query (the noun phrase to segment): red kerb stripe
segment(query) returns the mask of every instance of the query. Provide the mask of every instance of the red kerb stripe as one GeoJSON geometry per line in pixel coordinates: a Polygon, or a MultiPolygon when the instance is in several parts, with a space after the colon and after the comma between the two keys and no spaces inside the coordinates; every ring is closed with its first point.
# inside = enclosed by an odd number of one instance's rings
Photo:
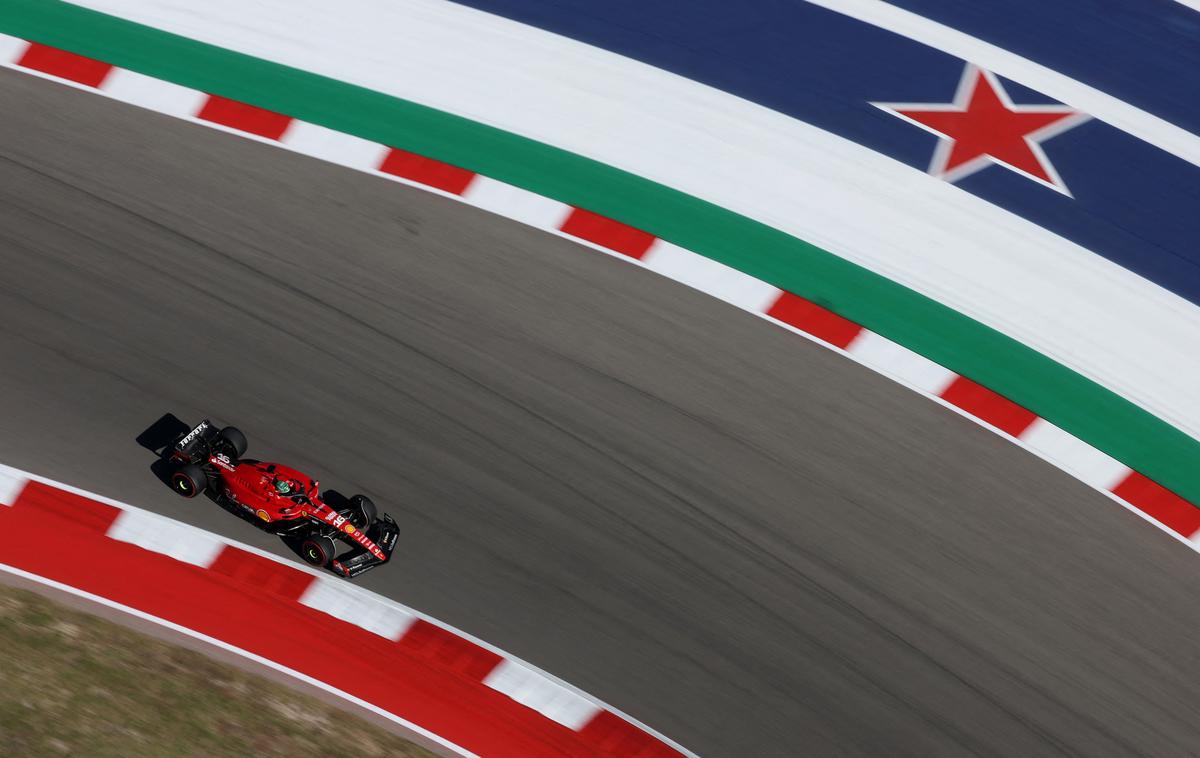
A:
{"type": "Polygon", "coordinates": [[[226,545],[210,568],[212,572],[223,575],[240,583],[252,586],[259,592],[266,592],[287,600],[297,601],[315,578],[309,574],[286,565],[232,546],[226,545]]]}
{"type": "Polygon", "coordinates": [[[409,627],[398,643],[408,652],[415,653],[433,661],[442,666],[458,672],[470,678],[482,681],[502,661],[500,656],[464,638],[458,636],[440,627],[419,619],[409,627]]]}
{"type": "Polygon", "coordinates": [[[380,171],[426,185],[453,194],[461,195],[476,175],[474,172],[433,159],[392,147],[379,166],[380,171]]]}
{"type": "Polygon", "coordinates": [[[593,745],[607,755],[629,756],[635,758],[678,758],[680,753],[651,735],[611,713],[602,710],[580,729],[579,735],[581,739],[593,745]]]}
{"type": "Polygon", "coordinates": [[[32,509],[40,511],[43,518],[52,516],[66,519],[77,527],[81,527],[90,532],[105,533],[121,512],[121,509],[42,483],[30,479],[12,505],[14,511],[26,512],[32,509]]]}
{"type": "Polygon", "coordinates": [[[801,330],[837,347],[845,349],[862,331],[862,327],[808,300],[788,292],[784,292],[767,312],[769,316],[801,330]]]}
{"type": "Polygon", "coordinates": [[[1164,487],[1136,472],[1132,472],[1119,484],[1112,489],[1113,493],[1161,523],[1185,537],[1190,537],[1200,529],[1200,509],[1164,487]]]}
{"type": "Polygon", "coordinates": [[[18,65],[57,77],[93,87],[99,87],[112,69],[112,65],[63,50],[36,43],[30,43],[29,47],[18,61],[18,65]]]}
{"type": "Polygon", "coordinates": [[[942,399],[979,418],[1013,436],[1018,436],[1036,420],[1037,415],[1010,400],[979,384],[963,377],[957,377],[941,395],[942,399]]]}
{"type": "Polygon", "coordinates": [[[560,227],[561,231],[571,235],[594,243],[639,260],[645,254],[656,239],[654,235],[614,220],[576,207],[560,227]]]}
{"type": "Polygon", "coordinates": [[[241,102],[210,94],[197,116],[201,119],[273,140],[280,139],[292,121],[291,117],[241,102]]]}

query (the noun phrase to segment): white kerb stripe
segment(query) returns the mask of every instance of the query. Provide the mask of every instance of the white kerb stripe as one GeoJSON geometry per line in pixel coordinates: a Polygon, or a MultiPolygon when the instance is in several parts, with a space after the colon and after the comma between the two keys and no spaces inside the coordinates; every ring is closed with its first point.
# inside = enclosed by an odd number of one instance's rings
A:
{"type": "Polygon", "coordinates": [[[496,214],[540,229],[557,230],[573,210],[569,205],[485,176],[477,175],[462,195],[463,200],[474,206],[496,214]]]}
{"type": "Polygon", "coordinates": [[[641,261],[645,267],[662,275],[741,308],[756,313],[761,313],[771,306],[782,292],[778,288],[718,262],[659,239],[654,242],[641,261]]]}
{"type": "Polygon", "coordinates": [[[112,539],[133,544],[150,551],[166,555],[174,559],[204,568],[210,567],[227,543],[212,534],[177,521],[139,510],[123,510],[108,529],[107,536],[112,539]]]}
{"type": "Polygon", "coordinates": [[[956,373],[888,339],[865,329],[847,348],[847,353],[869,367],[886,374],[913,388],[937,397],[958,377],[956,373]]]}
{"type": "Polygon", "coordinates": [[[199,110],[206,98],[202,92],[128,70],[118,68],[112,70],[101,87],[102,92],[112,98],[137,106],[176,117],[189,117],[199,110]]]}
{"type": "Polygon", "coordinates": [[[378,168],[389,150],[386,146],[351,135],[306,122],[293,121],[291,127],[283,136],[282,143],[293,150],[323,160],[362,171],[373,171],[378,168]]]}
{"type": "Polygon", "coordinates": [[[363,593],[342,581],[317,576],[300,598],[300,603],[304,605],[360,627],[370,632],[389,639],[398,640],[416,620],[416,616],[403,608],[372,595],[363,593]]]}
{"type": "Polygon", "coordinates": [[[7,35],[0,34],[0,63],[15,63],[24,53],[28,49],[29,43],[25,40],[7,35]]]}
{"type": "Polygon", "coordinates": [[[602,709],[591,701],[547,678],[538,672],[513,661],[505,659],[493,669],[484,682],[487,686],[504,694],[521,704],[533,709],[550,719],[577,732],[602,709]]]}
{"type": "Polygon", "coordinates": [[[808,2],[889,31],[958,57],[1058,100],[1196,165],[1200,165],[1200,137],[1161,118],[1085,84],[997,46],[911,12],[877,0],[808,0],[808,2]]]}
{"type": "Polygon", "coordinates": [[[1038,418],[1020,436],[1021,443],[1094,488],[1109,491],[1123,480],[1132,471],[1127,466],[1042,418],[1038,418]]]}
{"type": "Polygon", "coordinates": [[[0,467],[0,506],[12,506],[28,481],[27,477],[21,472],[7,467],[0,467]]]}

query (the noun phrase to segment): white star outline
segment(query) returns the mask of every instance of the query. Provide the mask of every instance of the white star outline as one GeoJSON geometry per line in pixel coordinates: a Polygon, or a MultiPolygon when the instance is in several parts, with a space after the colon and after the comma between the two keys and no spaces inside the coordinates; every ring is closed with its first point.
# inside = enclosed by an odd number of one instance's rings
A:
{"type": "Polygon", "coordinates": [[[952,183],[971,175],[993,164],[1001,166],[1048,188],[1072,198],[1074,197],[1043,150],[1042,142],[1091,120],[1092,116],[1065,104],[1016,105],[994,73],[967,62],[951,103],[892,103],[870,102],[871,105],[939,137],[927,173],[952,183]],[[966,113],[979,81],[985,77],[1004,107],[1013,112],[1063,113],[1073,115],[1026,134],[1023,138],[1051,182],[985,153],[962,164],[949,171],[946,168],[955,140],[947,135],[903,114],[901,110],[920,110],[966,113]]]}

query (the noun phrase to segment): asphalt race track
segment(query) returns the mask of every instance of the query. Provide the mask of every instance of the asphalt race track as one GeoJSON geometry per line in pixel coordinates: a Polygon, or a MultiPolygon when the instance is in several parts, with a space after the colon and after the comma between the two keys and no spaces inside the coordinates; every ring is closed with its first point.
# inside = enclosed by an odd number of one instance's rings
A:
{"type": "MultiPolygon", "coordinates": [[[[403,526],[397,558],[361,584],[436,616],[559,675],[706,756],[1174,756],[1200,752],[1200,686],[1196,678],[1200,558],[1117,505],[997,436],[805,339],[625,263],[439,197],[16,73],[2,71],[0,130],[0,460],[275,550],[280,543],[202,501],[181,501],[157,483],[134,436],[164,412],[236,424],[247,433],[254,455],[289,462],[344,492],[366,491],[403,526]]],[[[54,550],[52,533],[3,536],[37,540],[54,550]]]]}

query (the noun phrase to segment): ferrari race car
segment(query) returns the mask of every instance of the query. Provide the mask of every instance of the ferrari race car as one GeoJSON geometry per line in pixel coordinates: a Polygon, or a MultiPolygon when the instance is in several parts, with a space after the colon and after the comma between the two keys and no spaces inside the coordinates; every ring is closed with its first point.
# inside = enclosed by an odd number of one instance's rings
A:
{"type": "Polygon", "coordinates": [[[400,531],[394,520],[386,514],[379,516],[372,501],[362,494],[346,498],[332,491],[321,494],[316,480],[288,466],[243,457],[247,448],[247,438],[235,427],[216,428],[208,419],[168,442],[161,453],[163,464],[160,476],[176,494],[189,499],[204,493],[221,506],[266,531],[278,535],[307,562],[350,579],[389,561],[400,531]],[[338,556],[338,541],[350,548],[338,556]]]}

